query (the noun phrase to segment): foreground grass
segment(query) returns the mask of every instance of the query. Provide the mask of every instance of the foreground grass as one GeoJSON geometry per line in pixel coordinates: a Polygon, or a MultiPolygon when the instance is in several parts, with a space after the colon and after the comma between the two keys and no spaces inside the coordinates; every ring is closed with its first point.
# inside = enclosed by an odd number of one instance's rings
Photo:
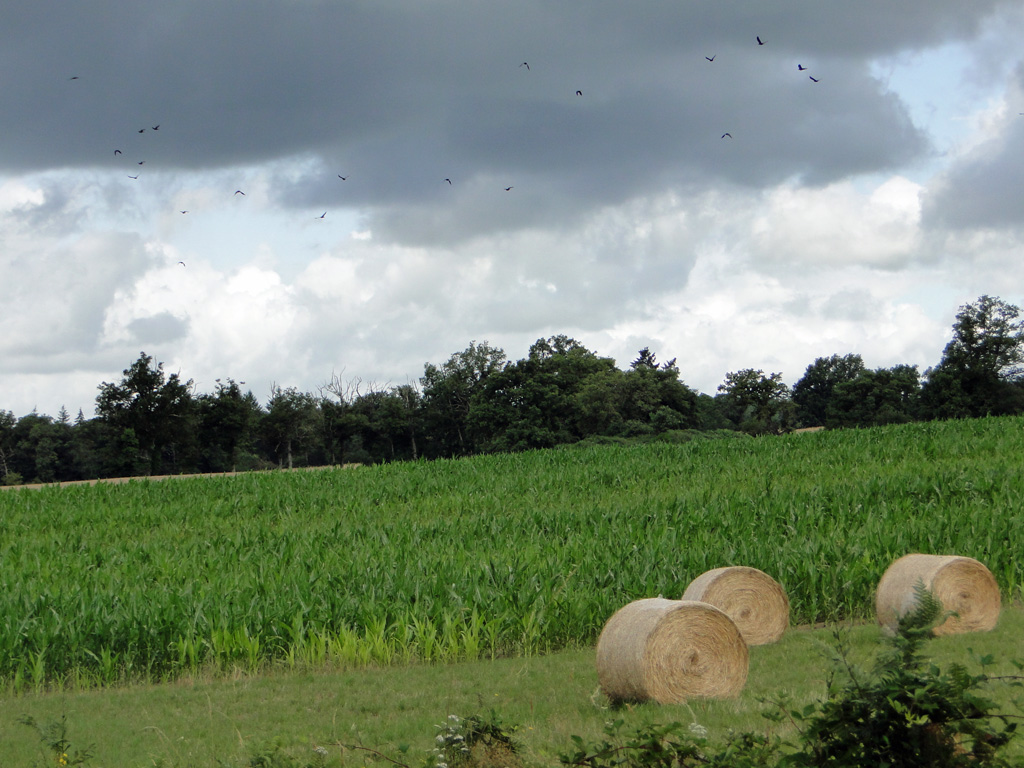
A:
{"type": "MultiPolygon", "coordinates": [[[[66,715],[73,746],[95,745],[92,767],[105,768],[248,766],[254,757],[272,752],[313,764],[316,746],[328,749],[327,765],[389,765],[368,752],[343,749],[341,744],[376,748],[389,758],[414,767],[421,765],[433,743],[436,727],[450,714],[496,714],[507,724],[519,724],[518,736],[527,765],[557,766],[559,753],[570,749],[570,735],[577,734],[589,741],[598,739],[607,720],[621,717],[629,724],[697,721],[709,729],[712,740],[721,740],[729,729],[767,731],[761,699],[786,695],[798,706],[822,697],[838,635],[848,641],[854,661],[866,662],[879,647],[880,633],[874,624],[861,623],[832,629],[792,629],[776,645],[752,648],[748,684],[739,698],[728,701],[695,701],[687,705],[640,705],[613,711],[599,692],[592,647],[526,658],[356,670],[269,671],[259,675],[239,674],[232,678],[194,676],[169,684],[0,696],[0,750],[5,768],[47,765],[30,730],[15,721],[24,714],[46,723],[66,715]]],[[[1010,660],[1021,655],[1019,639],[1024,631],[1024,609],[1005,607],[996,630],[986,633],[936,638],[926,648],[928,655],[941,665],[959,661],[974,669],[971,656],[991,654],[998,660],[991,674],[1014,673],[1010,660]]],[[[996,697],[1007,711],[1013,689],[995,687],[996,697]]],[[[1011,754],[1022,757],[1024,750],[1017,744],[1011,754]]]]}
{"type": "Polygon", "coordinates": [[[789,595],[794,622],[834,621],[871,616],[875,586],[888,564],[908,552],[968,555],[992,569],[1007,601],[1020,596],[1024,567],[1015,544],[1024,538],[1023,418],[1016,417],[735,440],[701,440],[681,445],[600,446],[340,470],[12,491],[0,494],[0,682],[23,690],[173,679],[209,669],[378,665],[489,659],[592,645],[608,616],[631,599],[657,595],[676,597],[705,570],[726,565],[756,566],[779,580],[789,595]]]}

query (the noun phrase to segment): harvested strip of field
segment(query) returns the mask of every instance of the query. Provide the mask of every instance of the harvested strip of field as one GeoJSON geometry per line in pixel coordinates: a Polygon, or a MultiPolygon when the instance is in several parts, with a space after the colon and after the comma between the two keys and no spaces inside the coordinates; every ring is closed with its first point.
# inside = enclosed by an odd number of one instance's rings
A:
{"type": "Polygon", "coordinates": [[[0,494],[0,678],[28,688],[59,680],[105,683],[133,676],[158,678],[209,665],[256,668],[266,663],[354,665],[485,657],[591,644],[615,609],[639,597],[676,596],[698,575],[712,568],[740,563],[771,573],[787,591],[793,623],[873,615],[874,588],[888,564],[906,552],[957,553],[986,562],[1008,600],[1020,596],[1024,570],[1017,545],[1024,533],[1024,486],[1019,469],[1024,449],[1024,418],[1001,418],[759,439],[584,448],[330,471],[18,491],[0,494]]]}

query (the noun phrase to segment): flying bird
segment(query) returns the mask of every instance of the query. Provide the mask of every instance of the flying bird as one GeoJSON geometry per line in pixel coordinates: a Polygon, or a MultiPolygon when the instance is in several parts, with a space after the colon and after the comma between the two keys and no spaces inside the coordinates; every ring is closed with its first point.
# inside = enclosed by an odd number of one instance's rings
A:
{"type": "Polygon", "coordinates": [[[721,138],[723,139],[727,137],[731,139],[732,137],[731,133],[725,132],[727,133],[722,134],[721,138]]]}
{"type": "Polygon", "coordinates": [[[809,79],[816,83],[819,82],[819,79],[812,76],[809,76],[809,79]]]}
{"type": "Polygon", "coordinates": [[[186,214],[190,211],[186,210],[181,210],[180,213],[182,214],[186,214]]]}
{"type": "Polygon", "coordinates": [[[68,78],[70,79],[68,80],[75,80],[79,79],[79,76],[73,76],[68,78]]]}
{"type": "Polygon", "coordinates": [[[138,161],[137,165],[142,165],[146,162],[144,161],[138,161]]]}
{"type": "Polygon", "coordinates": [[[343,176],[342,177],[339,173],[338,178],[344,181],[347,180],[347,177],[343,176]]]}
{"type": "Polygon", "coordinates": [[[756,38],[758,45],[764,45],[764,43],[759,36],[756,36],[756,38]]]}
{"type": "Polygon", "coordinates": [[[128,178],[133,179],[137,179],[140,177],[137,175],[133,175],[135,176],[129,175],[128,174],[128,178]]]}
{"type": "Polygon", "coordinates": [[[717,54],[710,57],[705,56],[706,60],[710,62],[713,62],[717,55],[717,54]]]}
{"type": "Polygon", "coordinates": [[[530,69],[529,64],[526,62],[522,62],[524,63],[520,64],[520,68],[525,66],[529,72],[530,69]]]}
{"type": "Polygon", "coordinates": [[[180,261],[177,263],[184,267],[186,266],[184,262],[182,261],[180,261]]]}
{"type": "Polygon", "coordinates": [[[580,90],[576,90],[576,95],[578,96],[582,96],[582,91],[580,90]]]}
{"type": "Polygon", "coordinates": [[[807,70],[805,69],[807,68],[800,64],[798,64],[798,71],[802,71],[807,70]]]}
{"type": "Polygon", "coordinates": [[[321,216],[317,217],[319,219],[324,219],[326,215],[326,210],[321,216]]]}
{"type": "Polygon", "coordinates": [[[153,128],[151,129],[155,131],[160,129],[160,124],[158,124],[152,127],[153,128]]]}
{"type": "Polygon", "coordinates": [[[452,185],[451,179],[449,178],[445,178],[444,180],[451,185],[452,185]]]}
{"type": "Polygon", "coordinates": [[[505,191],[509,191],[513,188],[512,186],[504,187],[505,191]]]}
{"type": "Polygon", "coordinates": [[[115,149],[114,152],[115,157],[117,155],[122,154],[122,151],[118,149],[115,149]]]}
{"type": "Polygon", "coordinates": [[[245,194],[244,192],[240,190],[236,190],[234,194],[236,195],[240,194],[244,196],[245,196],[245,194]]]}
{"type": "Polygon", "coordinates": [[[143,129],[139,129],[138,132],[139,133],[141,134],[144,133],[145,129],[144,127],[143,129]]]}

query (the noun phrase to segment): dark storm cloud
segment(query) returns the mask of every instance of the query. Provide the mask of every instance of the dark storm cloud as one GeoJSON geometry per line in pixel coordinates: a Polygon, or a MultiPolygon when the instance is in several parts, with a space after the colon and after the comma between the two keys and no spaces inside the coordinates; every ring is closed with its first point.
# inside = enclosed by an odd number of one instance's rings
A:
{"type": "Polygon", "coordinates": [[[757,188],[793,178],[812,184],[900,166],[928,151],[927,139],[912,125],[903,106],[871,77],[865,59],[972,34],[995,0],[969,5],[953,1],[895,5],[880,1],[850,5],[799,2],[716,4],[526,2],[522,3],[390,2],[244,2],[34,4],[5,14],[1,60],[9,76],[0,85],[0,168],[22,171],[81,166],[197,170],[293,159],[313,169],[308,175],[285,172],[271,182],[270,197],[283,206],[363,208],[377,237],[405,242],[453,242],[505,228],[563,225],[589,210],[667,188],[689,192],[717,182],[757,188]],[[515,197],[488,205],[488,189],[503,192],[508,185],[515,197]],[[799,61],[821,80],[816,84],[795,67],[799,61]]]}
{"type": "Polygon", "coordinates": [[[719,53],[719,67],[738,51],[790,58],[796,55],[846,57],[879,54],[909,45],[923,45],[951,33],[970,34],[985,4],[929,3],[925,14],[879,2],[846,8],[794,2],[732,6],[649,3],[549,3],[495,4],[364,2],[247,2],[159,3],[35,3],[4,15],[4,60],[7,77],[3,86],[4,166],[23,169],[109,162],[94,153],[138,136],[137,130],[159,123],[166,134],[140,136],[165,144],[151,148],[164,163],[186,167],[264,160],[304,151],[345,152],[412,128],[451,128],[468,111],[527,120],[544,116],[531,109],[531,101],[563,94],[570,102],[579,88],[587,99],[617,97],[645,82],[707,77],[703,53],[719,53]],[[517,64],[534,59],[529,74],[517,64]],[[769,41],[759,51],[754,35],[769,41]]]}

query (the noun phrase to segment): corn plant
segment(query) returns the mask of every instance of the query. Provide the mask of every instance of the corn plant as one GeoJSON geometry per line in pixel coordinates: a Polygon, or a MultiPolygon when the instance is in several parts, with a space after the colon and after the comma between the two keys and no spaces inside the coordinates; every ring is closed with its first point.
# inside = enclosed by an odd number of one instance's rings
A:
{"type": "Polygon", "coordinates": [[[658,595],[678,598],[692,579],[711,568],[742,563],[775,576],[788,593],[794,623],[872,616],[875,585],[894,558],[913,551],[973,556],[990,567],[1008,601],[1021,596],[1024,562],[1014,552],[1024,535],[1023,418],[992,418],[777,437],[586,447],[348,469],[0,492],[0,679],[19,689],[90,680],[103,685],[133,678],[161,679],[202,669],[257,670],[265,665],[384,664],[529,654],[593,643],[610,614],[633,599],[658,595]]]}

